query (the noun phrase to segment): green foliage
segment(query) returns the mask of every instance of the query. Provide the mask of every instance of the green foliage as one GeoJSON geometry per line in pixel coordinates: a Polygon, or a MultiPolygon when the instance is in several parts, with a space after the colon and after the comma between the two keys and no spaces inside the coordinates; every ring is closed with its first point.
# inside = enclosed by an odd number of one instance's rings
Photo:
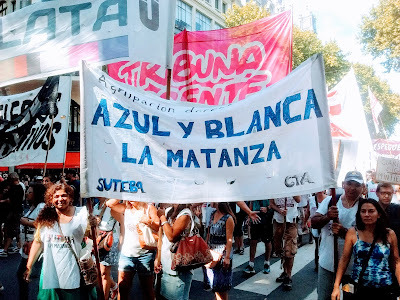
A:
{"type": "Polygon", "coordinates": [[[346,59],[345,55],[335,41],[330,41],[324,45],[320,39],[318,39],[317,34],[311,31],[303,31],[294,25],[293,32],[293,69],[300,65],[300,64],[313,55],[317,53],[322,53],[324,58],[326,82],[329,88],[330,88],[337,84],[341,79],[350,69],[350,64],[346,59]]]}
{"type": "Polygon", "coordinates": [[[389,85],[386,81],[382,81],[375,73],[373,67],[357,63],[353,65],[359,87],[361,96],[366,114],[368,124],[372,138],[386,138],[382,131],[378,134],[376,134],[373,122],[372,117],[368,94],[368,86],[383,107],[380,117],[384,125],[386,131],[388,135],[392,134],[394,132],[394,128],[398,120],[400,113],[400,95],[392,92],[389,85]]]}
{"type": "Polygon", "coordinates": [[[393,70],[400,71],[400,0],[381,0],[378,6],[371,9],[368,15],[364,16],[361,27],[361,41],[364,46],[364,50],[369,53],[375,58],[382,57],[384,60],[383,64],[387,71],[393,70]]]}
{"type": "Polygon", "coordinates": [[[269,16],[269,13],[265,7],[261,7],[255,2],[252,0],[248,2],[242,8],[236,4],[232,4],[232,8],[228,9],[227,13],[224,14],[226,26],[229,27],[233,27],[246,24],[263,18],[269,16]]]}
{"type": "MultiPolygon", "coordinates": [[[[350,70],[351,64],[346,58],[346,54],[342,51],[335,41],[331,41],[325,44],[318,38],[317,34],[311,31],[304,31],[294,25],[293,30],[293,70],[303,62],[316,53],[323,53],[325,68],[326,83],[329,89],[333,88],[344,76],[350,70]]],[[[372,67],[360,64],[354,64],[353,66],[359,86],[369,128],[372,138],[384,138],[383,132],[376,136],[369,103],[368,92],[368,85],[384,108],[380,116],[388,134],[392,134],[397,121],[400,115],[400,95],[392,93],[387,82],[380,79],[375,73],[372,67]]],[[[264,8],[260,8],[253,0],[242,7],[235,5],[225,14],[225,19],[227,27],[232,27],[248,23],[259,19],[268,16],[268,12],[264,8]]],[[[391,22],[397,25],[397,31],[400,33],[400,16],[391,22]]],[[[398,2],[397,6],[400,10],[400,0],[388,0],[385,2],[398,2]]],[[[397,35],[399,40],[400,34],[397,35]]]]}

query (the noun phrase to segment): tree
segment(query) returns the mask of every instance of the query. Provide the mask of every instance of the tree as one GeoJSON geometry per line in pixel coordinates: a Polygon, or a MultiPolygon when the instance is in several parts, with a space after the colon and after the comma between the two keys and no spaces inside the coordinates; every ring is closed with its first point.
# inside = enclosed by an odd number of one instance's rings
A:
{"type": "Polygon", "coordinates": [[[381,57],[384,58],[383,64],[387,71],[393,70],[400,71],[400,4],[400,0],[381,0],[378,6],[371,9],[368,15],[363,17],[361,28],[361,41],[364,46],[364,50],[369,53],[375,58],[381,57]]]}
{"type": "Polygon", "coordinates": [[[347,60],[344,54],[335,41],[330,41],[324,45],[321,40],[317,36],[317,34],[311,31],[304,31],[294,25],[293,32],[293,69],[294,69],[311,56],[317,53],[322,53],[324,58],[326,82],[329,88],[330,88],[337,84],[340,80],[350,69],[350,64],[347,60]]]}
{"type": "Polygon", "coordinates": [[[269,11],[264,7],[260,7],[255,1],[251,0],[241,7],[239,5],[235,4],[232,5],[232,8],[228,9],[227,13],[224,14],[226,26],[229,27],[233,27],[246,24],[263,18],[269,16],[269,11]]]}
{"type": "Polygon", "coordinates": [[[379,134],[376,134],[373,122],[368,95],[368,86],[370,88],[380,103],[383,107],[380,117],[384,126],[385,131],[389,135],[393,133],[400,113],[400,95],[392,92],[389,85],[386,81],[382,81],[376,74],[372,66],[357,63],[353,65],[359,87],[360,93],[362,99],[367,120],[371,135],[374,138],[385,138],[384,134],[381,130],[379,134]]]}
{"type": "MultiPolygon", "coordinates": [[[[313,55],[317,53],[323,53],[325,68],[326,83],[329,89],[336,85],[350,69],[351,63],[346,59],[346,55],[340,48],[335,41],[331,41],[325,44],[318,38],[317,34],[311,31],[304,31],[294,25],[293,30],[293,69],[313,55]]],[[[353,66],[357,78],[371,136],[383,138],[383,133],[376,135],[372,119],[368,96],[368,85],[382,105],[383,109],[380,116],[388,134],[393,133],[400,111],[400,95],[392,93],[387,82],[380,79],[375,73],[372,67],[360,64],[354,64],[353,66]]],[[[228,27],[236,26],[251,22],[266,16],[257,14],[251,14],[251,11],[258,11],[254,7],[258,5],[252,1],[243,7],[235,6],[225,14],[225,20],[228,27]]],[[[395,2],[400,3],[400,0],[386,0],[389,2],[395,2]]],[[[398,30],[400,33],[400,25],[398,30]]]]}

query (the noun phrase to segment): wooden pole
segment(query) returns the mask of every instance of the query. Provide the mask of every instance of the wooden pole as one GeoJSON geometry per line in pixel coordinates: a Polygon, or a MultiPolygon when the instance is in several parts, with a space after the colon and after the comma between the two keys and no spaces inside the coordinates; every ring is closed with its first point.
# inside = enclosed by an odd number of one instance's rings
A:
{"type": "Polygon", "coordinates": [[[172,75],[172,69],[167,69],[167,80],[166,95],[166,99],[169,100],[170,100],[171,83],[172,75]]]}
{"type": "Polygon", "coordinates": [[[52,135],[54,121],[54,117],[52,114],[51,119],[51,124],[50,131],[48,139],[48,144],[46,154],[44,169],[43,176],[44,177],[46,176],[47,164],[48,159],[48,155],[50,147],[52,135]]]}
{"type": "Polygon", "coordinates": [[[341,140],[339,140],[338,149],[336,154],[335,169],[336,170],[338,166],[339,159],[341,147],[341,140]]]}
{"type": "MultiPolygon", "coordinates": [[[[380,115],[378,115],[378,120],[380,121],[382,128],[384,134],[387,141],[388,141],[388,137],[385,129],[383,125],[383,123],[380,117],[380,115]]],[[[390,155],[392,155],[392,153],[391,149],[389,149],[390,155]]]]}
{"type": "MultiPolygon", "coordinates": [[[[339,260],[338,245],[338,237],[335,233],[334,238],[334,271],[336,275],[339,260]]],[[[335,188],[331,188],[330,190],[332,199],[332,206],[336,206],[337,205],[336,196],[336,190],[335,188]]],[[[335,220],[333,220],[336,224],[338,221],[337,217],[335,220]]]]}
{"type": "MultiPolygon", "coordinates": [[[[101,273],[99,256],[98,249],[96,241],[97,234],[96,231],[96,226],[91,226],[91,238],[93,241],[94,254],[96,262],[96,266],[98,275],[98,279],[99,287],[100,291],[98,291],[98,299],[101,300],[105,300],[101,273]]],[[[88,210],[90,216],[92,216],[93,211],[92,202],[91,203],[92,199],[91,197],[87,202],[87,206],[88,210]]]]}

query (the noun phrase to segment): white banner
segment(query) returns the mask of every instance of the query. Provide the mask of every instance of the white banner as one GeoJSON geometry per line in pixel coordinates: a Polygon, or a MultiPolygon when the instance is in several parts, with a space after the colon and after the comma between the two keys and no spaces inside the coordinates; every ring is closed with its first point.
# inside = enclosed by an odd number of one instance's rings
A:
{"type": "Polygon", "coordinates": [[[54,95],[56,109],[54,111],[55,113],[48,157],[48,163],[62,163],[65,156],[66,146],[68,131],[68,121],[71,93],[71,77],[61,76],[48,79],[43,87],[21,94],[6,96],[0,96],[0,166],[15,166],[28,163],[44,163],[49,142],[49,134],[51,127],[51,118],[49,115],[49,98],[54,95]]]}
{"type": "Polygon", "coordinates": [[[357,170],[361,172],[365,178],[366,171],[370,169],[374,163],[372,160],[373,149],[369,131],[365,116],[363,105],[354,71],[352,68],[336,86],[328,92],[328,99],[331,124],[331,130],[332,138],[337,140],[334,150],[335,156],[340,160],[336,162],[337,168],[337,183],[340,187],[347,171],[357,170]]]}
{"type": "Polygon", "coordinates": [[[103,197],[154,202],[185,203],[221,201],[255,200],[304,194],[324,190],[335,185],[332,147],[322,56],[316,55],[308,60],[285,78],[270,87],[248,97],[245,101],[214,107],[193,103],[169,101],[142,93],[129,86],[116,81],[97,69],[90,69],[83,64],[81,83],[83,99],[81,114],[81,197],[103,197]]]}
{"type": "Polygon", "coordinates": [[[39,2],[24,8],[0,18],[0,86],[9,85],[15,83],[43,77],[75,71],[79,69],[79,62],[83,59],[96,64],[104,64],[124,60],[137,60],[155,63],[167,68],[171,67],[174,23],[176,1],[172,0],[165,1],[145,0],[60,0],[54,1],[39,2]]]}

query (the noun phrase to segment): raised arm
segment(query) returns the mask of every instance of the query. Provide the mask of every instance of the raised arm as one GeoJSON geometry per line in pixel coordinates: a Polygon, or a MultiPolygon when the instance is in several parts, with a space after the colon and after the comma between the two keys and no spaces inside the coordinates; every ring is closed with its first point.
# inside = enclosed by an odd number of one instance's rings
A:
{"type": "MultiPolygon", "coordinates": [[[[178,218],[174,223],[172,227],[167,221],[165,214],[161,214],[160,219],[164,233],[170,242],[175,242],[180,239],[179,238],[182,233],[189,224],[191,221],[191,217],[188,215],[183,215],[178,218]]],[[[160,210],[159,209],[158,215],[160,215],[160,210]]]]}
{"type": "Polygon", "coordinates": [[[259,223],[261,219],[258,215],[257,212],[252,211],[247,205],[244,201],[240,201],[235,203],[250,217],[250,219],[255,223],[259,223]]]}
{"type": "Polygon", "coordinates": [[[120,203],[120,200],[116,199],[110,199],[106,201],[106,206],[110,208],[111,210],[116,212],[119,213],[123,214],[125,212],[126,204],[124,203],[120,203]]]}
{"type": "Polygon", "coordinates": [[[158,216],[157,215],[157,209],[152,205],[148,204],[149,206],[149,218],[145,213],[142,217],[141,222],[145,224],[150,227],[153,231],[158,231],[160,223],[160,220],[158,216]]]}

